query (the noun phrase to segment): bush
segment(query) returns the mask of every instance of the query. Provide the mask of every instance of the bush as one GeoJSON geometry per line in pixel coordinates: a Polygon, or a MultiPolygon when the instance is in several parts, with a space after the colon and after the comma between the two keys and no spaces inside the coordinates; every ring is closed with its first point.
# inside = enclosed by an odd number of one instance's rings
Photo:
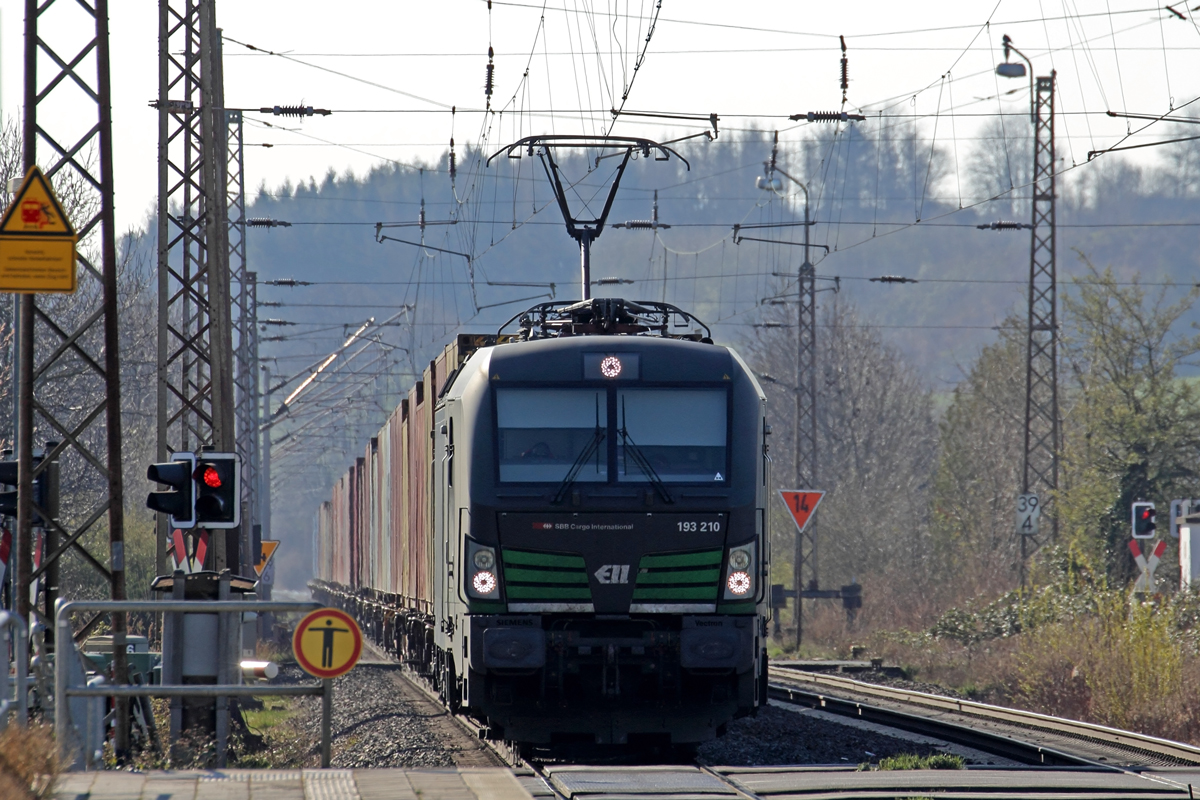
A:
{"type": "Polygon", "coordinates": [[[900,754],[895,756],[887,757],[880,759],[878,769],[882,771],[903,770],[936,769],[956,770],[965,769],[965,760],[961,756],[946,754],[936,754],[923,756],[911,754],[900,754]]]}

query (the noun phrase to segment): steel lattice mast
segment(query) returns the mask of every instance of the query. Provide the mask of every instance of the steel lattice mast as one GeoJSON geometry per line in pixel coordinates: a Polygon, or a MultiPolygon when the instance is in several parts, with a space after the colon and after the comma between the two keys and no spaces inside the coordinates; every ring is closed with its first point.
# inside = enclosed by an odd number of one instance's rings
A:
{"type": "MultiPolygon", "coordinates": [[[[1033,141],[1032,222],[1028,308],[1025,421],[1022,494],[1036,494],[1044,505],[1052,503],[1058,484],[1060,428],[1058,402],[1057,357],[1058,334],[1056,268],[1054,99],[1056,72],[1037,78],[1032,104],[1033,141]]],[[[1028,552],[1027,536],[1021,536],[1021,584],[1025,584],[1025,564],[1028,552]]],[[[1057,533],[1057,514],[1050,511],[1051,537],[1057,533]]]]}
{"type": "MultiPolygon", "coordinates": [[[[816,336],[815,269],[810,259],[809,248],[810,225],[807,192],[805,187],[805,259],[799,270],[798,283],[797,351],[795,427],[795,458],[798,489],[818,489],[817,395],[816,372],[817,343],[816,336]]],[[[801,595],[804,590],[819,588],[818,567],[817,518],[815,513],[808,525],[796,535],[794,562],[796,645],[799,649],[802,637],[802,606],[801,595]]]]}
{"type": "MultiPolygon", "coordinates": [[[[208,445],[219,451],[232,451],[235,438],[231,314],[226,193],[227,130],[220,67],[220,34],[215,26],[214,0],[159,0],[159,95],[155,104],[159,112],[158,270],[158,358],[157,447],[159,460],[167,460],[172,452],[195,450],[208,445]]],[[[226,536],[216,535],[211,546],[213,569],[238,566],[226,563],[226,536]]],[[[166,571],[166,520],[160,514],[158,563],[160,573],[166,571]]]]}
{"type": "Polygon", "coordinates": [[[243,126],[242,111],[226,110],[225,115],[227,138],[227,201],[229,266],[235,294],[234,303],[237,344],[234,352],[235,370],[235,385],[236,448],[241,459],[242,481],[242,503],[241,550],[243,567],[249,567],[257,556],[252,550],[252,529],[259,518],[257,493],[259,408],[258,403],[258,359],[256,317],[257,313],[255,277],[247,268],[243,126]]]}
{"type": "MultiPolygon", "coordinates": [[[[78,255],[79,289],[70,302],[46,302],[31,294],[21,295],[18,306],[17,415],[18,498],[16,606],[26,619],[33,611],[29,590],[34,581],[46,576],[46,601],[51,607],[57,591],[57,570],[61,557],[69,551],[80,557],[109,583],[113,600],[125,599],[123,492],[121,457],[120,383],[117,266],[113,204],[112,124],[107,0],[70,3],[43,26],[38,23],[53,3],[26,0],[23,147],[26,171],[40,161],[53,185],[78,187],[87,197],[77,206],[87,217],[72,220],[81,242],[78,255]],[[36,474],[59,467],[75,477],[67,505],[57,516],[35,506],[31,492],[36,474]],[[36,571],[32,563],[33,513],[42,517],[46,533],[45,555],[36,571]],[[87,536],[107,517],[109,553],[98,557],[86,548],[87,536]],[[34,435],[59,440],[35,467],[32,461],[34,435]],[[74,111],[69,120],[38,113],[69,101],[74,111]],[[92,36],[81,41],[73,34],[79,29],[92,31],[92,36]],[[63,13],[78,17],[79,26],[68,25],[63,13]],[[68,398],[61,395],[66,380],[68,398]],[[49,67],[41,76],[38,67],[49,67]]],[[[126,619],[124,613],[112,614],[113,669],[124,675],[126,619]]],[[[120,755],[128,751],[127,700],[118,700],[116,749],[120,755]]],[[[76,635],[85,636],[102,617],[96,615],[76,635]]]]}

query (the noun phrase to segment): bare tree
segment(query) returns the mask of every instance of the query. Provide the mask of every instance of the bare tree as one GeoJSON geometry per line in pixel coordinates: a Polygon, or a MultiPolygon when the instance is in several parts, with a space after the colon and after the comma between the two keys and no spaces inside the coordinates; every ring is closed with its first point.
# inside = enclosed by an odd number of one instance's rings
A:
{"type": "MultiPolygon", "coordinates": [[[[823,309],[819,331],[818,444],[820,455],[819,488],[828,491],[819,515],[819,567],[822,586],[835,586],[868,576],[891,575],[910,584],[920,583],[925,570],[913,568],[929,559],[928,510],[930,478],[936,455],[936,425],[932,396],[916,372],[871,326],[860,321],[853,308],[835,301],[823,309]]],[[[778,305],[763,310],[765,324],[744,347],[769,396],[769,417],[775,433],[772,449],[774,490],[795,487],[794,428],[795,331],[778,305]]],[[[776,567],[775,580],[789,584],[794,525],[781,506],[773,503],[773,546],[776,567]]]]}
{"type": "Polygon", "coordinates": [[[953,602],[982,593],[994,593],[1013,588],[1018,581],[1019,543],[1013,531],[1013,512],[1023,455],[1024,407],[1024,330],[1014,317],[1001,326],[999,341],[984,348],[965,379],[956,387],[940,426],[939,454],[932,496],[933,537],[939,571],[955,578],[949,599],[953,602]]]}
{"type": "MultiPolygon", "coordinates": [[[[144,231],[133,231],[119,242],[118,273],[123,427],[125,435],[126,502],[132,510],[143,480],[139,473],[153,454],[154,394],[151,390],[156,372],[156,293],[154,283],[153,245],[144,231]]],[[[83,359],[103,362],[104,345],[100,326],[92,325],[35,380],[37,402],[70,431],[85,427],[78,441],[94,452],[104,452],[104,425],[81,426],[84,414],[104,400],[104,382],[83,359]]],[[[60,517],[72,528],[87,519],[107,492],[107,482],[72,448],[60,461],[60,517]]],[[[38,306],[46,311],[46,317],[63,330],[78,330],[97,313],[102,301],[99,281],[81,281],[77,292],[70,295],[42,295],[38,306]]],[[[146,511],[127,516],[126,548],[131,597],[147,590],[154,554],[152,520],[146,511]]],[[[55,193],[71,221],[94,216],[100,197],[76,170],[65,170],[51,178],[55,193]]],[[[76,550],[63,556],[61,586],[64,597],[108,596],[105,581],[76,550]]],[[[0,125],[0,186],[6,187],[9,179],[22,177],[22,133],[16,120],[9,118],[0,125]]],[[[14,336],[11,301],[0,303],[0,375],[12,376],[14,336]]],[[[0,447],[13,447],[13,380],[0,380],[0,447]]],[[[51,332],[45,318],[35,321],[35,365],[45,365],[61,337],[51,332]]],[[[106,517],[99,518],[79,541],[91,553],[103,553],[108,545],[106,517]]],[[[62,439],[65,431],[51,429],[44,417],[35,414],[34,447],[62,439]]],[[[79,250],[92,264],[100,261],[94,235],[81,239],[79,250]]],[[[82,153],[79,157],[88,163],[95,156],[82,153]]]]}

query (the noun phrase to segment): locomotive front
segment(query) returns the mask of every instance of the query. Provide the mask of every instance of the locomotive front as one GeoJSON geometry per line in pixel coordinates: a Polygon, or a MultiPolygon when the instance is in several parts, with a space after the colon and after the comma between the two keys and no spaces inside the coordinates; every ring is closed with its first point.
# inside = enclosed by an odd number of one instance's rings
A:
{"type": "Polygon", "coordinates": [[[446,390],[435,432],[435,450],[447,463],[433,512],[443,517],[448,560],[436,642],[446,659],[446,693],[468,713],[486,721],[491,736],[526,743],[693,743],[719,736],[730,719],[753,712],[766,697],[765,594],[767,582],[765,397],[736,353],[699,336],[580,336],[578,327],[554,337],[485,347],[472,355],[446,390]]]}

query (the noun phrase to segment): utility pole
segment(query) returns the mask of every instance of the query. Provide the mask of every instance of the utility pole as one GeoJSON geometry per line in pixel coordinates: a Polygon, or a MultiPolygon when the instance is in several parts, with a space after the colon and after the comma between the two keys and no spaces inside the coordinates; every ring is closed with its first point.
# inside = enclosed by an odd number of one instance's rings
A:
{"type": "MultiPolygon", "coordinates": [[[[766,163],[767,177],[758,182],[758,187],[776,191],[782,186],[773,175],[777,172],[799,186],[805,193],[804,226],[804,260],[798,270],[797,336],[797,350],[794,421],[796,488],[817,489],[818,443],[817,435],[816,332],[816,275],[811,259],[809,190],[806,185],[779,167],[777,161],[778,131],[776,133],[770,162],[766,163]]],[[[815,511],[807,526],[796,532],[794,543],[793,581],[795,589],[795,644],[798,651],[802,639],[802,595],[805,590],[819,591],[817,519],[815,511]]]]}
{"type": "MultiPolygon", "coordinates": [[[[72,220],[81,239],[90,237],[101,263],[95,264],[80,251],[77,267],[81,282],[94,284],[68,304],[40,304],[37,294],[20,295],[17,321],[17,410],[18,508],[16,537],[16,607],[26,619],[38,611],[28,593],[39,577],[57,572],[60,557],[71,550],[108,581],[112,600],[126,599],[125,579],[117,267],[114,218],[110,62],[107,0],[95,0],[94,6],[64,3],[42,26],[40,18],[52,4],[25,0],[23,161],[26,172],[41,159],[46,176],[57,185],[78,184],[90,196],[81,208],[95,209],[88,218],[72,220]],[[90,507],[60,520],[54,510],[36,507],[32,493],[35,478],[44,471],[51,479],[60,464],[89,490],[90,507]],[[57,546],[46,552],[37,570],[32,565],[32,531],[35,512],[57,546]],[[93,555],[80,541],[107,514],[109,550],[107,557],[93,555]],[[33,464],[33,440],[37,430],[65,434],[33,464]],[[69,101],[75,111],[67,125],[38,113],[42,105],[50,109],[69,101]],[[65,372],[75,375],[69,400],[54,396],[55,376],[65,372]],[[95,169],[76,155],[94,150],[98,158],[95,169]],[[89,29],[93,35],[79,42],[72,33],[89,29]],[[49,68],[39,81],[38,65],[49,68]]],[[[112,665],[115,683],[127,683],[126,614],[111,615],[113,640],[112,665]]],[[[116,699],[116,752],[122,758],[129,750],[128,699],[116,699]]],[[[80,639],[107,617],[96,615],[75,634],[80,639]]]]}
{"type": "MultiPolygon", "coordinates": [[[[208,445],[222,452],[235,449],[235,431],[227,183],[227,120],[223,104],[220,33],[215,24],[214,0],[159,0],[159,93],[155,106],[159,113],[158,275],[159,325],[157,428],[158,460],[168,460],[172,452],[194,451],[208,445]]],[[[217,532],[210,548],[212,569],[238,569],[240,565],[227,563],[227,534],[217,532]]],[[[159,573],[166,572],[166,518],[159,515],[159,573]]]]}
{"type": "Polygon", "coordinates": [[[252,531],[258,519],[257,487],[258,451],[258,425],[256,291],[254,273],[248,272],[246,231],[243,135],[243,117],[241,111],[225,110],[224,115],[227,134],[227,180],[226,191],[228,254],[230,271],[236,293],[235,299],[237,343],[234,353],[236,392],[235,404],[236,427],[236,451],[240,456],[242,475],[242,519],[239,549],[241,573],[250,578],[258,554],[254,552],[252,531]]]}
{"type": "MultiPolygon", "coordinates": [[[[1010,52],[1014,52],[1028,64],[1031,77],[1031,121],[1034,129],[1033,146],[1033,173],[1031,185],[1031,236],[1028,305],[1024,447],[1020,494],[1035,494],[1043,508],[1042,518],[1049,514],[1052,539],[1057,535],[1057,513],[1045,509],[1052,505],[1058,486],[1060,432],[1057,369],[1058,322],[1057,318],[1054,105],[1056,72],[1032,79],[1032,62],[1012,44],[1007,34],[1003,39],[1006,63],[997,66],[997,73],[1007,77],[1022,77],[1026,74],[1024,65],[1007,63],[1010,52]]],[[[1019,534],[1021,548],[1020,583],[1024,588],[1031,539],[1035,551],[1040,545],[1037,536],[1019,534]]]]}
{"type": "MultiPolygon", "coordinates": [[[[1052,503],[1058,487],[1060,429],[1059,422],[1057,365],[1058,325],[1057,318],[1055,184],[1054,101],[1056,74],[1052,71],[1051,76],[1038,76],[1033,100],[1034,150],[1034,171],[1032,189],[1032,219],[1028,312],[1025,426],[1023,471],[1023,493],[1036,493],[1046,503],[1052,503]]],[[[1022,536],[1021,585],[1025,586],[1029,536],[1022,536]]],[[[1057,535],[1057,514],[1051,511],[1051,538],[1057,535]]]]}
{"type": "MultiPolygon", "coordinates": [[[[799,270],[798,286],[799,290],[797,326],[797,385],[795,414],[797,479],[799,487],[813,489],[818,487],[818,451],[817,426],[815,273],[810,257],[810,236],[809,197],[807,187],[796,181],[805,191],[804,260],[799,270]]],[[[808,525],[797,533],[794,580],[797,592],[796,603],[796,647],[798,651],[802,640],[802,591],[806,589],[819,590],[818,553],[818,518],[815,512],[808,525]]]]}
{"type": "Polygon", "coordinates": [[[272,539],[271,526],[271,427],[269,423],[271,415],[270,403],[273,392],[271,385],[271,372],[269,367],[264,365],[260,368],[262,373],[261,436],[260,450],[261,458],[260,487],[260,519],[262,538],[272,539]]]}

